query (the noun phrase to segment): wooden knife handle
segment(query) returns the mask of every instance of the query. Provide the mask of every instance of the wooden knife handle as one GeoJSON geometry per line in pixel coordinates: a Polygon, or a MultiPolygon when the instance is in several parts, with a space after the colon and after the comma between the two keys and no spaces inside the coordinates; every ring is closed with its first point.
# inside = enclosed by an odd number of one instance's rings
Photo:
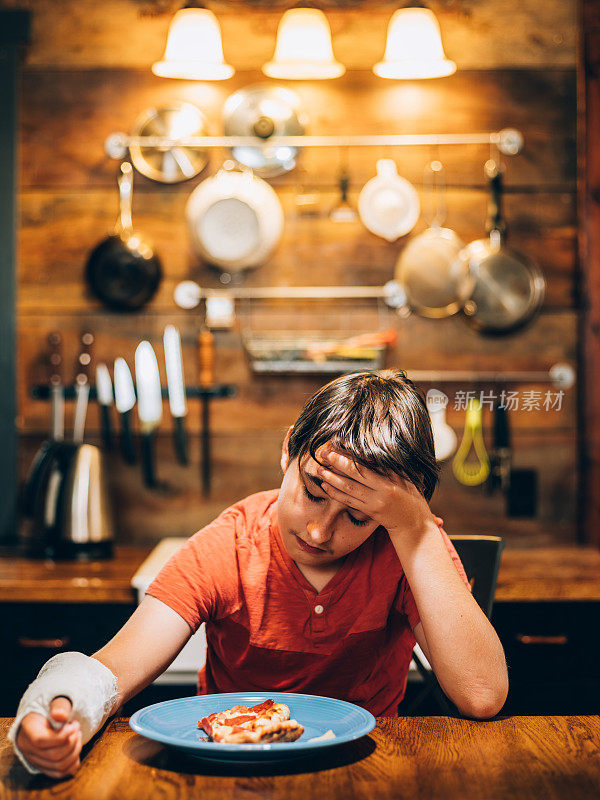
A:
{"type": "Polygon", "coordinates": [[[205,388],[214,385],[214,363],[215,359],[214,342],[214,335],[208,330],[203,330],[198,335],[198,361],[199,385],[205,388]]]}

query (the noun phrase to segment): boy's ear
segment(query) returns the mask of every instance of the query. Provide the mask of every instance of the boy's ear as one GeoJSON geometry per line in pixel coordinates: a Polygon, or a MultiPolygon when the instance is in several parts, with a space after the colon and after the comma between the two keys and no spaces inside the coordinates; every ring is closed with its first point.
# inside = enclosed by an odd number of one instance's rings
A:
{"type": "Polygon", "coordinates": [[[293,430],[293,426],[290,426],[286,434],[282,447],[282,451],[280,463],[282,471],[285,473],[289,464],[289,454],[288,445],[291,434],[293,430]]]}

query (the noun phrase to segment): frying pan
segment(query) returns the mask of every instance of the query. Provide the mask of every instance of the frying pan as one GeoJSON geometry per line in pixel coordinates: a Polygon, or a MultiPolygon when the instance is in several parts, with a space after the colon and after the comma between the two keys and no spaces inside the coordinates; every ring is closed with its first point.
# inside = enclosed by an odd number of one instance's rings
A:
{"type": "Polygon", "coordinates": [[[155,293],[162,277],[162,267],[159,259],[148,240],[141,234],[132,229],[131,204],[133,183],[132,166],[128,161],[121,164],[121,175],[119,179],[120,216],[116,224],[114,234],[106,238],[95,247],[89,256],[86,267],[86,279],[93,294],[97,297],[109,308],[116,311],[135,311],[148,302],[155,293]]]}
{"type": "Polygon", "coordinates": [[[494,161],[490,159],[486,164],[485,170],[490,186],[490,213],[488,221],[489,238],[473,241],[461,253],[468,262],[470,274],[473,280],[473,292],[463,308],[464,318],[471,327],[484,334],[498,335],[512,332],[520,328],[540,310],[545,294],[545,280],[539,267],[523,256],[505,246],[506,225],[502,215],[502,175],[494,161]]]}

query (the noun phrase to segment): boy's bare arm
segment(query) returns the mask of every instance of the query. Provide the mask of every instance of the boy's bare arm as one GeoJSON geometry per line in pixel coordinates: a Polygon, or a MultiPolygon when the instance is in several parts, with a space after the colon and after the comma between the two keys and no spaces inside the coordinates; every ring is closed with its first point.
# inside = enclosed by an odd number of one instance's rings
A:
{"type": "Polygon", "coordinates": [[[192,631],[183,618],[167,605],[152,596],[146,595],[134,613],[114,637],[103,647],[92,656],[109,668],[117,678],[118,686],[118,703],[115,710],[148,685],[168,667],[192,635],[192,631]]]}
{"type": "Polygon", "coordinates": [[[462,713],[469,716],[487,718],[497,714],[505,702],[508,691],[508,676],[502,646],[491,624],[461,579],[440,534],[436,520],[425,499],[412,484],[399,478],[389,479],[356,464],[348,457],[325,448],[316,454],[328,468],[319,468],[323,490],[332,498],[368,516],[386,528],[400,560],[419,612],[421,623],[415,627],[415,635],[429,660],[444,691],[462,713]]]}

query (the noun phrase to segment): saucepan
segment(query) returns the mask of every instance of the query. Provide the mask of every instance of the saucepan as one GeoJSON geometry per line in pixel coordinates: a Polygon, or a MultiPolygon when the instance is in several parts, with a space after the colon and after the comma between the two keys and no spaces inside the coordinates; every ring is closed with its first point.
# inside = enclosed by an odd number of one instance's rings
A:
{"type": "Polygon", "coordinates": [[[430,223],[427,229],[413,238],[402,251],[396,264],[395,279],[403,288],[409,308],[424,317],[438,319],[453,315],[460,311],[471,295],[474,282],[470,274],[468,262],[462,252],[465,244],[452,229],[443,226],[446,214],[445,193],[445,183],[442,163],[435,159],[425,169],[425,195],[430,201],[430,223]]]}
{"type": "Polygon", "coordinates": [[[515,331],[531,320],[541,307],[545,294],[545,279],[539,267],[529,259],[505,245],[506,225],[502,213],[502,173],[491,158],[484,167],[489,180],[490,200],[488,226],[489,238],[477,240],[469,244],[462,253],[468,264],[473,283],[473,292],[463,309],[465,321],[480,333],[496,335],[515,331]]]}

